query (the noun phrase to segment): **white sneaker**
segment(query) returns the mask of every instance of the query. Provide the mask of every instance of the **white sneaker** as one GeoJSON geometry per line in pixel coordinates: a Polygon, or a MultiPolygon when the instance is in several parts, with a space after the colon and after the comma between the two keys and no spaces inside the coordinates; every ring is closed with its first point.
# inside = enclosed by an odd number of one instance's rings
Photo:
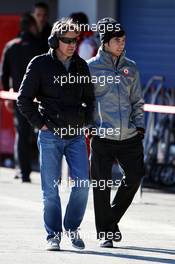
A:
{"type": "Polygon", "coordinates": [[[60,251],[60,240],[56,238],[51,238],[47,241],[47,245],[46,250],[51,251],[60,251]]]}

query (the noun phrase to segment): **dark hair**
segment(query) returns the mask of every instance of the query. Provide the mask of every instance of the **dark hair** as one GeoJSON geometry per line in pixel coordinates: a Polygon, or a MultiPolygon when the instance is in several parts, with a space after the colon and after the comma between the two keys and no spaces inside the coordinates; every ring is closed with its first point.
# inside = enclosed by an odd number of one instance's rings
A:
{"type": "Polygon", "coordinates": [[[38,2],[34,4],[34,9],[37,8],[42,8],[46,10],[47,11],[49,11],[49,7],[48,4],[47,4],[44,2],[38,2]]]}
{"type": "Polygon", "coordinates": [[[86,14],[82,12],[78,12],[76,13],[72,13],[70,16],[72,19],[74,23],[83,24],[85,25],[89,23],[88,18],[86,14]]]}
{"type": "Polygon", "coordinates": [[[26,32],[30,31],[30,27],[33,25],[37,26],[36,23],[36,22],[33,16],[28,12],[27,12],[23,14],[20,20],[20,29],[22,32],[26,32]]]}
{"type": "Polygon", "coordinates": [[[70,30],[75,32],[78,33],[78,28],[76,23],[74,23],[72,18],[68,17],[64,17],[54,23],[52,28],[51,33],[52,37],[54,35],[56,35],[58,39],[60,37],[70,30]]]}

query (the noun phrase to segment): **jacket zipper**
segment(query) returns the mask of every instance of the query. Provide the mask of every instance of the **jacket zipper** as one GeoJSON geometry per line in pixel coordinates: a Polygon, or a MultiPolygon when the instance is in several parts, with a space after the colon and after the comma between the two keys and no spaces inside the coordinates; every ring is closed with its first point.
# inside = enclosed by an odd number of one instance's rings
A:
{"type": "Polygon", "coordinates": [[[98,112],[100,119],[100,130],[102,127],[102,123],[103,123],[101,111],[101,106],[99,101],[98,103],[98,112]]]}
{"type": "MultiPolygon", "coordinates": [[[[120,139],[121,141],[121,136],[122,126],[121,113],[120,100],[120,95],[119,84],[121,83],[117,84],[118,95],[119,101],[119,109],[120,123],[120,139]]],[[[118,71],[118,67],[120,58],[120,56],[115,67],[116,69],[116,71],[118,71]]]]}

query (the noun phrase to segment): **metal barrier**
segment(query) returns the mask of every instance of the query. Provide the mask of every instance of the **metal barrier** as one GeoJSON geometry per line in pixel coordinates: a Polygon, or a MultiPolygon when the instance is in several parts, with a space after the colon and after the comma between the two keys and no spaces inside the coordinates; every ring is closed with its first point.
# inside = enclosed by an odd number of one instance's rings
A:
{"type": "MultiPolygon", "coordinates": [[[[144,91],[144,95],[146,95],[146,94],[150,88],[150,84],[151,85],[153,81],[160,81],[160,83],[152,97],[151,104],[144,104],[144,111],[150,113],[150,115],[148,119],[148,124],[150,121],[150,124],[154,113],[175,114],[175,106],[167,105],[155,105],[156,99],[162,88],[163,81],[163,77],[159,76],[153,76],[149,81],[144,91]]],[[[19,94],[14,92],[0,91],[0,99],[3,100],[16,100],[18,95],[19,94]]],[[[150,142],[149,136],[150,130],[150,126],[149,126],[146,131],[145,145],[146,143],[147,145],[149,140],[150,142]],[[149,132],[148,130],[149,128],[149,132]]],[[[141,196],[142,190],[140,187],[136,195],[135,202],[137,199],[137,203],[139,201],[141,196]]],[[[154,126],[152,126],[152,132],[154,128],[154,126]]],[[[64,166],[65,168],[65,163],[64,166]]]]}

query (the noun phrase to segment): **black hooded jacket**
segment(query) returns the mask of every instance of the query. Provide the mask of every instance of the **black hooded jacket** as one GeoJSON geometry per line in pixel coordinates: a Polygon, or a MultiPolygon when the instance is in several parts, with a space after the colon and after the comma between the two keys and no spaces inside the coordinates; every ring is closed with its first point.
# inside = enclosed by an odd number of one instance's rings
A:
{"type": "Polygon", "coordinates": [[[93,85],[90,81],[90,75],[87,63],[75,53],[72,57],[68,71],[67,71],[62,62],[58,60],[54,51],[55,50],[51,50],[46,54],[41,55],[32,59],[28,66],[21,85],[17,102],[17,104],[21,112],[33,126],[41,128],[45,123],[49,129],[54,130],[58,128],[66,128],[69,126],[74,128],[86,126],[92,121],[92,116],[94,108],[94,92],[93,85]],[[75,81],[66,81],[67,76],[86,76],[87,78],[83,82],[75,81]],[[37,110],[33,102],[35,96],[39,102],[39,107],[37,110]],[[64,84],[60,80],[61,76],[64,76],[64,84]]]}
{"type": "Polygon", "coordinates": [[[20,33],[19,37],[12,40],[7,43],[3,51],[2,60],[2,64],[1,79],[3,87],[4,90],[8,91],[11,87],[13,88],[15,92],[18,92],[19,88],[28,64],[33,57],[38,55],[41,54],[40,45],[39,41],[37,39],[34,35],[29,32],[24,32],[20,33]],[[10,79],[12,80],[12,84],[10,83],[10,79]]]}

